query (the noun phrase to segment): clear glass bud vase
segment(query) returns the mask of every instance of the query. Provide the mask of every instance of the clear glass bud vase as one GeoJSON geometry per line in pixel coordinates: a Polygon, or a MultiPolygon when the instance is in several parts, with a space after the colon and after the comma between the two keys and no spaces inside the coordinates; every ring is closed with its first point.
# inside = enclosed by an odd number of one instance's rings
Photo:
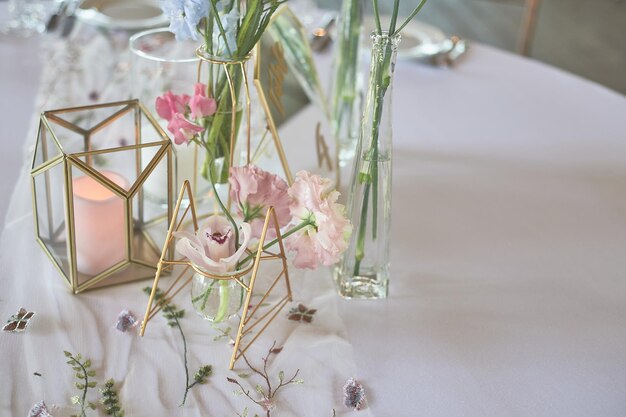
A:
{"type": "Polygon", "coordinates": [[[250,96],[247,70],[247,66],[250,56],[239,59],[233,59],[210,55],[204,45],[197,49],[197,56],[201,59],[201,64],[198,70],[198,81],[207,84],[207,96],[216,99],[217,107],[215,114],[205,120],[203,127],[205,131],[201,133],[206,155],[205,161],[201,168],[201,175],[208,180],[220,184],[226,184],[228,180],[230,167],[239,163],[241,159],[235,155],[240,134],[245,134],[245,142],[249,144],[250,136],[250,96]],[[242,122],[245,118],[245,132],[241,132],[242,122]]]}
{"type": "Polygon", "coordinates": [[[372,55],[367,98],[362,123],[362,128],[358,143],[352,174],[348,203],[349,216],[354,227],[349,247],[336,271],[336,278],[340,294],[346,298],[366,298],[373,299],[386,298],[388,292],[391,220],[392,140],[391,118],[393,83],[397,48],[400,41],[400,34],[390,36],[384,31],[382,34],[372,33],[372,55]]]}
{"type": "Polygon", "coordinates": [[[363,0],[343,0],[341,12],[339,19],[337,41],[337,46],[334,53],[334,75],[329,96],[331,100],[330,104],[332,119],[332,125],[333,133],[339,146],[339,162],[341,166],[346,165],[354,156],[359,135],[362,112],[362,88],[359,82],[359,47],[363,24],[363,0]]]}

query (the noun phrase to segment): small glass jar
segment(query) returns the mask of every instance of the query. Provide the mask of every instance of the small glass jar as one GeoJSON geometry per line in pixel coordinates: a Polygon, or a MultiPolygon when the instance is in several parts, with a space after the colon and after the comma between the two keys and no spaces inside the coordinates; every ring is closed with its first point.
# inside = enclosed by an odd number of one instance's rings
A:
{"type": "Polygon", "coordinates": [[[246,265],[236,271],[221,273],[209,272],[193,265],[195,272],[192,279],[191,288],[191,298],[192,304],[196,312],[203,318],[214,323],[219,323],[225,321],[238,314],[242,307],[245,300],[246,293],[243,284],[248,285],[249,279],[253,264],[250,260],[246,265]]]}

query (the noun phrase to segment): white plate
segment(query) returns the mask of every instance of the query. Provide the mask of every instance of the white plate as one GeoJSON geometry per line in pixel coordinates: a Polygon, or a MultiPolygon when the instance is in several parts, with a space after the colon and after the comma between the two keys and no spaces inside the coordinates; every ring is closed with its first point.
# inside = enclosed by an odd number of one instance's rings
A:
{"type": "MultiPolygon", "coordinates": [[[[401,34],[402,38],[398,48],[398,58],[421,58],[433,56],[450,49],[450,41],[443,31],[431,25],[421,22],[413,20],[402,30],[401,34]]],[[[375,22],[373,17],[366,17],[364,23],[365,34],[369,35],[375,28],[375,22]]],[[[381,25],[383,28],[388,27],[389,17],[381,16],[381,25]]]]}
{"type": "Polygon", "coordinates": [[[167,25],[168,20],[161,10],[158,0],[84,0],[76,11],[76,16],[81,20],[87,23],[111,29],[118,29],[135,30],[167,25]]]}

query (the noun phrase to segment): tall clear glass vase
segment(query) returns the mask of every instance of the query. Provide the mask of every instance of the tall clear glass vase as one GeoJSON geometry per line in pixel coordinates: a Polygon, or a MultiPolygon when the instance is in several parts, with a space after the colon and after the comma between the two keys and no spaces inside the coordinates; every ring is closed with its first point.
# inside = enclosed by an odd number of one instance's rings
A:
{"type": "Polygon", "coordinates": [[[207,85],[207,96],[215,98],[217,105],[216,113],[205,121],[202,141],[205,145],[205,161],[201,169],[202,176],[208,180],[212,180],[217,184],[227,184],[230,166],[239,164],[240,158],[236,155],[237,143],[240,134],[242,121],[245,117],[245,142],[249,143],[250,133],[250,97],[247,70],[247,66],[250,56],[237,60],[210,55],[206,50],[206,46],[201,46],[196,52],[202,63],[198,71],[199,80],[207,85]]]}
{"type": "Polygon", "coordinates": [[[336,271],[336,278],[340,294],[346,298],[365,298],[373,299],[386,298],[388,292],[390,247],[392,164],[392,137],[391,118],[393,83],[397,48],[400,41],[400,35],[389,36],[386,32],[372,34],[372,55],[367,98],[363,118],[362,128],[357,147],[348,200],[349,215],[354,228],[349,247],[336,271]]]}
{"type": "Polygon", "coordinates": [[[335,138],[339,146],[339,164],[344,167],[354,156],[359,133],[362,113],[362,96],[359,84],[359,47],[363,24],[363,0],[343,0],[338,27],[337,46],[335,50],[334,65],[335,72],[332,81],[331,90],[329,96],[331,100],[330,104],[332,119],[332,127],[335,138]]]}

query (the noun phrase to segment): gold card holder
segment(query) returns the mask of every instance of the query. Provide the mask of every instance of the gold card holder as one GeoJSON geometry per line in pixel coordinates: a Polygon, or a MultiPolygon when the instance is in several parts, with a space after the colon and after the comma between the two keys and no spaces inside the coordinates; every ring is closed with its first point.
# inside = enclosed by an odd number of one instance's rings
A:
{"type": "MultiPolygon", "coordinates": [[[[325,96],[322,89],[307,33],[299,20],[289,7],[284,6],[274,16],[256,48],[254,82],[261,103],[265,111],[268,130],[274,138],[282,137],[279,157],[288,159],[291,168],[296,172],[303,169],[330,178],[334,178],[339,186],[338,148],[331,130],[325,96]]],[[[275,171],[272,165],[276,159],[271,150],[265,152],[259,151],[267,141],[264,136],[253,155],[252,162],[270,171],[275,171]]]]}
{"type": "Polygon", "coordinates": [[[174,233],[185,229],[187,224],[193,226],[193,232],[197,233],[199,227],[193,195],[189,182],[185,181],[182,187],[175,207],[173,216],[157,269],[145,314],[140,329],[140,336],[144,335],[148,323],[162,308],[191,283],[193,276],[197,273],[214,280],[233,280],[244,290],[245,298],[229,366],[232,371],[236,362],[267,328],[285,306],[292,298],[286,255],[276,215],[272,206],[268,209],[256,252],[247,252],[254,258],[251,264],[227,276],[210,273],[199,268],[185,258],[168,260],[167,255],[168,249],[173,243],[174,233]],[[162,297],[155,303],[155,299],[162,271],[169,267],[177,267],[179,271],[175,278],[164,292],[162,297]],[[264,250],[269,228],[273,226],[276,236],[275,251],[264,250]],[[281,267],[277,273],[267,274],[260,272],[261,266],[270,262],[278,263],[281,267]],[[261,298],[252,306],[251,302],[255,290],[266,277],[264,284],[268,287],[263,289],[261,298]],[[189,201],[189,205],[181,212],[182,201],[189,201]],[[270,295],[277,295],[281,297],[269,303],[270,295]],[[284,284],[284,295],[280,291],[280,283],[284,284]],[[249,274],[250,278],[247,283],[245,277],[249,274]]]}

